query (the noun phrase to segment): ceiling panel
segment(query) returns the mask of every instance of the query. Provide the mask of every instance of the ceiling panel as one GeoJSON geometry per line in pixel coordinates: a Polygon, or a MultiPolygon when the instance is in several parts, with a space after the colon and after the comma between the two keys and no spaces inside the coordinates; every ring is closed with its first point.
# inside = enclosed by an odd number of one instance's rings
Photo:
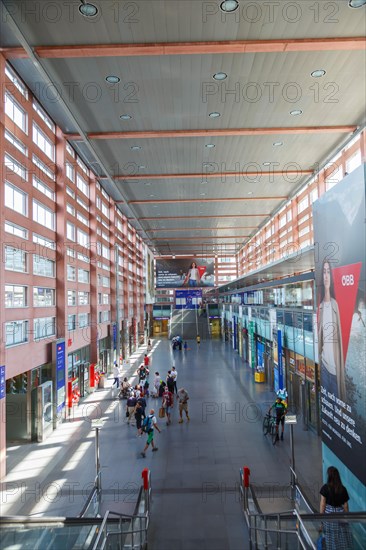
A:
{"type": "Polygon", "coordinates": [[[311,173],[288,174],[287,170],[312,170],[327,161],[331,153],[351,139],[353,130],[365,124],[365,46],[339,39],[364,36],[366,9],[350,9],[345,1],[323,2],[240,2],[236,13],[225,14],[219,10],[219,0],[135,0],[131,2],[91,0],[100,9],[97,17],[89,20],[78,13],[79,0],[58,3],[47,0],[5,0],[11,16],[2,9],[0,20],[1,46],[24,46],[30,52],[37,46],[76,46],[77,57],[52,58],[35,55],[34,59],[13,58],[8,51],[10,62],[66,134],[86,133],[73,142],[78,152],[102,179],[102,184],[149,243],[157,242],[159,250],[190,253],[198,248],[213,252],[213,245],[231,251],[238,247],[311,177],[311,173]],[[162,47],[158,55],[86,57],[81,45],[96,45],[98,54],[104,45],[157,44],[238,41],[308,40],[303,51],[275,51],[273,43],[262,53],[223,53],[222,44],[218,53],[165,55],[162,47]],[[180,131],[201,129],[207,133],[202,137],[178,136],[147,138],[144,132],[180,131]],[[263,135],[240,136],[214,135],[216,131],[249,128],[263,130],[263,135]],[[309,39],[332,39],[331,51],[309,49],[309,39]],[[87,135],[120,132],[128,134],[122,139],[94,139],[87,135]],[[303,131],[308,127],[320,128],[347,126],[347,132],[303,131]],[[107,84],[106,75],[116,75],[121,79],[118,85],[107,84]],[[219,71],[227,73],[226,81],[216,82],[212,76],[219,71]],[[257,176],[227,176],[228,172],[249,171],[257,176]],[[310,75],[316,68],[327,71],[321,79],[310,75]],[[282,173],[272,177],[261,173],[270,170],[282,173]],[[302,133],[290,134],[285,130],[300,128],[302,133]],[[156,180],[148,175],[174,175],[156,180]],[[217,119],[208,117],[214,110],[221,114],[217,119]],[[302,110],[301,116],[290,115],[292,110],[302,110]],[[131,120],[121,120],[120,115],[131,115],[131,120]],[[134,139],[127,132],[141,132],[134,139]],[[189,174],[199,174],[198,178],[184,178],[189,174]]]}

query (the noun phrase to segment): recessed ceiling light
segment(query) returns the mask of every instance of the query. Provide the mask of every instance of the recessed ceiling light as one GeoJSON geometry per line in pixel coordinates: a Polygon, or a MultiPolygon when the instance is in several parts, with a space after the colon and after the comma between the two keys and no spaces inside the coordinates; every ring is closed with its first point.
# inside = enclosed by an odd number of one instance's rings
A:
{"type": "Polygon", "coordinates": [[[210,144],[206,144],[205,147],[208,148],[214,148],[215,146],[215,144],[209,143],[210,144]]]}
{"type": "Polygon", "coordinates": [[[98,8],[94,5],[90,3],[82,3],[79,7],[79,11],[83,16],[88,17],[92,17],[96,16],[98,12],[98,8]]]}
{"type": "Polygon", "coordinates": [[[289,112],[291,113],[290,114],[293,116],[298,116],[304,113],[303,112],[302,110],[293,110],[289,112]]]}
{"type": "Polygon", "coordinates": [[[146,168],[144,165],[140,165],[138,166],[139,170],[142,170],[146,168]]]}
{"type": "Polygon", "coordinates": [[[110,75],[105,78],[105,79],[108,83],[115,84],[120,82],[120,78],[118,76],[112,75],[110,75]]]}
{"type": "Polygon", "coordinates": [[[248,195],[252,195],[253,193],[254,192],[250,191],[249,190],[248,195]]]}
{"type": "Polygon", "coordinates": [[[317,69],[319,70],[313,70],[315,71],[311,72],[311,76],[315,78],[319,78],[325,75],[326,73],[326,71],[322,69],[317,69]]]}
{"type": "Polygon", "coordinates": [[[220,81],[225,80],[227,78],[227,74],[223,72],[218,72],[213,75],[213,77],[215,80],[220,81]]]}
{"type": "Polygon", "coordinates": [[[121,114],[119,118],[123,120],[129,120],[133,117],[127,114],[121,114]]]}
{"type": "Polygon", "coordinates": [[[365,5],[366,4],[366,0],[349,0],[349,7],[352,8],[359,8],[365,5]]]}
{"type": "Polygon", "coordinates": [[[270,166],[271,164],[271,162],[263,162],[263,166],[270,166]]]}
{"type": "Polygon", "coordinates": [[[274,147],[278,147],[283,146],[283,142],[279,141],[278,142],[274,142],[273,145],[274,147]]]}
{"type": "Polygon", "coordinates": [[[148,195],[151,197],[155,197],[155,195],[153,194],[148,195]]]}
{"type": "Polygon", "coordinates": [[[138,151],[136,150],[141,150],[141,146],[131,146],[131,150],[138,151]]]}
{"type": "Polygon", "coordinates": [[[217,118],[221,116],[222,115],[218,112],[211,112],[209,115],[210,118],[217,118]]]}
{"type": "Polygon", "coordinates": [[[225,12],[229,13],[237,10],[239,6],[239,2],[236,0],[224,0],[220,5],[220,9],[225,12]]]}
{"type": "Polygon", "coordinates": [[[205,193],[200,193],[200,196],[204,196],[207,194],[205,193]]]}
{"type": "Polygon", "coordinates": [[[145,186],[151,186],[151,183],[149,182],[144,183],[145,186]]]}

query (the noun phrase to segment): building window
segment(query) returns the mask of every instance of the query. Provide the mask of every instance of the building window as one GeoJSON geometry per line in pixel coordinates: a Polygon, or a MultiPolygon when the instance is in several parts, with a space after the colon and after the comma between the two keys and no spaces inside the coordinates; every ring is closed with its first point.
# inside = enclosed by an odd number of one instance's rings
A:
{"type": "Polygon", "coordinates": [[[27,255],[25,251],[9,246],[5,246],[5,269],[10,271],[23,272],[25,273],[27,270],[27,255]]]}
{"type": "MultiPolygon", "coordinates": [[[[71,215],[71,216],[75,216],[75,208],[71,205],[68,203],[66,205],[66,209],[67,213],[71,215]]],[[[72,238],[71,240],[73,240],[72,238]]]]}
{"type": "Polygon", "coordinates": [[[109,289],[110,285],[110,278],[106,276],[103,276],[102,279],[102,286],[104,287],[108,287],[109,289]]]}
{"type": "Polygon", "coordinates": [[[5,232],[9,233],[16,236],[20,237],[24,239],[28,239],[28,232],[26,229],[11,222],[5,221],[5,232]]]}
{"type": "Polygon", "coordinates": [[[109,247],[107,247],[103,245],[102,246],[102,256],[107,259],[109,260],[110,258],[110,252],[109,247]]]}
{"type": "Polygon", "coordinates": [[[36,234],[33,234],[33,242],[43,247],[48,249],[55,250],[56,248],[56,244],[55,242],[51,240],[36,234]]]}
{"type": "Polygon", "coordinates": [[[44,195],[50,199],[54,201],[55,199],[55,194],[53,190],[43,183],[40,179],[35,176],[33,176],[33,186],[37,189],[44,195]]]}
{"type": "Polygon", "coordinates": [[[78,228],[77,231],[77,242],[82,246],[86,247],[89,243],[89,235],[85,232],[78,228]]]}
{"type": "Polygon", "coordinates": [[[17,321],[9,322],[5,323],[6,347],[14,346],[15,345],[28,342],[28,321],[21,320],[23,321],[17,321]]]}
{"type": "Polygon", "coordinates": [[[75,175],[75,171],[73,165],[68,162],[66,162],[66,175],[69,180],[73,182],[74,182],[75,175]]]}
{"type": "Polygon", "coordinates": [[[66,187],[66,193],[70,196],[75,199],[75,193],[72,189],[67,186],[66,187]]]}
{"type": "Polygon", "coordinates": [[[6,181],[5,184],[5,206],[16,212],[25,216],[27,215],[27,211],[28,195],[10,183],[6,181]]]}
{"type": "Polygon", "coordinates": [[[77,212],[77,220],[78,220],[85,225],[89,227],[89,220],[83,216],[80,212],[77,212]]]}
{"type": "Polygon", "coordinates": [[[27,156],[27,148],[22,141],[15,137],[12,133],[7,130],[5,130],[5,138],[15,147],[22,153],[27,156]]]}
{"type": "Polygon", "coordinates": [[[89,172],[86,166],[82,160],[81,160],[79,156],[77,156],[76,161],[77,159],[77,163],[85,174],[88,175],[89,173],[89,172]]]}
{"type": "Polygon", "coordinates": [[[79,305],[88,305],[89,303],[89,292],[79,291],[78,293],[78,297],[79,305]]]}
{"type": "Polygon", "coordinates": [[[89,283],[89,272],[90,271],[79,268],[78,271],[78,282],[85,283],[89,283]]]}
{"type": "Polygon", "coordinates": [[[67,265],[67,280],[70,281],[76,281],[76,268],[70,265],[67,265]]]}
{"type": "Polygon", "coordinates": [[[5,112],[8,117],[25,133],[27,133],[27,116],[26,112],[22,109],[16,100],[7,92],[5,94],[5,112]]]}
{"type": "Polygon", "coordinates": [[[350,173],[354,170],[359,166],[360,166],[362,162],[361,151],[359,148],[346,162],[346,170],[349,174],[350,173]]]}
{"type": "Polygon", "coordinates": [[[35,155],[33,153],[32,160],[33,162],[35,166],[36,166],[46,175],[52,180],[55,181],[55,175],[53,169],[50,168],[44,163],[35,155]]]}
{"type": "Polygon", "coordinates": [[[75,226],[71,222],[67,222],[66,225],[66,233],[67,239],[72,240],[70,241],[75,241],[75,226]]]}
{"type": "Polygon", "coordinates": [[[103,293],[103,305],[109,305],[109,294],[107,293],[103,293]]]}
{"type": "Polygon", "coordinates": [[[45,122],[46,126],[54,133],[55,133],[55,126],[54,124],[43,109],[35,99],[33,99],[33,108],[44,122],[45,122]]]}
{"type": "Polygon", "coordinates": [[[87,203],[82,200],[78,195],[76,199],[78,204],[82,206],[85,210],[89,211],[89,208],[87,203]]]}
{"type": "Polygon", "coordinates": [[[54,230],[55,228],[55,213],[42,204],[37,201],[33,199],[33,221],[34,221],[49,229],[54,230]]]}
{"type": "Polygon", "coordinates": [[[306,196],[299,202],[298,207],[298,214],[299,214],[305,210],[309,205],[309,198],[310,197],[306,196]]]}
{"type": "Polygon", "coordinates": [[[68,142],[66,142],[66,150],[70,155],[71,156],[73,157],[71,158],[75,158],[75,152],[74,150],[68,142]]]}
{"type": "Polygon", "coordinates": [[[107,217],[109,216],[109,206],[107,205],[102,201],[101,206],[102,213],[107,217]]]}
{"type": "Polygon", "coordinates": [[[102,322],[108,322],[110,319],[110,312],[108,309],[107,311],[103,311],[102,314],[102,322]]]}
{"type": "Polygon", "coordinates": [[[46,277],[55,277],[55,262],[45,257],[33,254],[33,274],[36,275],[46,277]]]}
{"type": "Polygon", "coordinates": [[[55,147],[53,143],[39,127],[36,123],[33,122],[33,141],[45,154],[51,161],[54,161],[54,155],[55,147]]]}
{"type": "Polygon", "coordinates": [[[79,328],[84,328],[88,326],[89,326],[89,314],[87,313],[81,313],[83,314],[79,314],[78,318],[79,328]]]}
{"type": "Polygon", "coordinates": [[[27,286],[5,285],[5,308],[12,308],[27,307],[27,286]]]}
{"type": "Polygon", "coordinates": [[[89,187],[86,181],[78,174],[77,175],[77,187],[82,193],[88,197],[89,197],[89,187]]]}
{"type": "Polygon", "coordinates": [[[5,74],[25,98],[26,99],[28,99],[28,91],[26,87],[22,82],[11,69],[8,65],[5,69],[5,74]]]}
{"type": "Polygon", "coordinates": [[[34,339],[35,341],[52,336],[56,335],[56,326],[55,317],[47,317],[45,318],[40,318],[34,319],[34,339]]]}
{"type": "Polygon", "coordinates": [[[68,290],[67,295],[68,303],[67,301],[68,306],[76,306],[76,291],[72,290],[68,290]]]}
{"type": "Polygon", "coordinates": [[[72,331],[76,330],[76,315],[74,314],[70,315],[68,315],[68,331],[72,331]]]}
{"type": "MultiPolygon", "coordinates": [[[[7,154],[5,154],[4,159],[4,163],[7,169],[9,169],[20,177],[24,180],[26,181],[27,179],[27,169],[20,163],[14,159],[14,158],[7,154]]],[[[6,170],[6,173],[8,173],[8,170],[6,170]]]]}
{"type": "Polygon", "coordinates": [[[55,289],[39,287],[33,287],[33,303],[34,307],[50,307],[56,305],[55,296],[55,289]]]}

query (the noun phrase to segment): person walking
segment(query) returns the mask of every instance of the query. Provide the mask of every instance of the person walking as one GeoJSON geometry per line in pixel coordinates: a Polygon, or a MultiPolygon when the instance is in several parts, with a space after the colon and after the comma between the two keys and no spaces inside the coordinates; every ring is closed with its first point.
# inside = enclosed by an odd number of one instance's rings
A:
{"type": "Polygon", "coordinates": [[[129,424],[132,422],[130,421],[134,419],[134,413],[137,401],[137,400],[133,391],[130,396],[127,400],[126,409],[127,423],[129,424]]]}
{"type": "Polygon", "coordinates": [[[114,362],[113,371],[114,381],[112,385],[112,388],[116,383],[116,387],[118,390],[119,386],[119,381],[120,371],[116,361],[114,362]]]}
{"type": "Polygon", "coordinates": [[[150,444],[151,444],[152,448],[152,452],[154,452],[158,450],[154,443],[154,429],[156,429],[160,434],[161,432],[162,431],[158,427],[154,409],[151,409],[149,414],[144,421],[144,424],[146,420],[147,421],[147,425],[146,427],[148,436],[145,447],[141,453],[141,455],[144,459],[146,456],[146,452],[150,444]]]}
{"type": "MultiPolygon", "coordinates": [[[[176,394],[178,393],[177,386],[177,378],[178,374],[176,370],[175,366],[173,366],[171,372],[171,376],[174,380],[174,389],[176,394]]],[[[174,394],[174,391],[173,392],[174,394]]]]}
{"type": "Polygon", "coordinates": [[[189,397],[187,391],[183,388],[182,388],[178,391],[177,395],[179,404],[179,414],[180,416],[179,423],[183,423],[182,413],[185,412],[188,423],[190,420],[190,418],[188,414],[188,403],[189,397]]]}
{"type": "Polygon", "coordinates": [[[167,385],[166,387],[162,397],[162,406],[165,410],[167,420],[166,424],[169,425],[171,424],[171,409],[173,405],[174,401],[173,393],[169,391],[169,389],[167,385]]]}
{"type": "Polygon", "coordinates": [[[134,412],[136,423],[137,432],[136,436],[142,436],[142,420],[143,416],[145,419],[145,412],[140,400],[138,400],[135,407],[134,412]]]}
{"type": "MultiPolygon", "coordinates": [[[[322,486],[320,490],[320,514],[345,513],[349,511],[348,505],[349,497],[347,490],[342,483],[338,469],[330,465],[327,471],[327,483],[322,486]]],[[[326,549],[339,550],[352,550],[353,546],[352,535],[347,522],[327,521],[323,521],[323,532],[325,540],[326,549]]]]}
{"type": "Polygon", "coordinates": [[[175,379],[173,375],[171,370],[169,370],[167,375],[166,382],[167,385],[170,392],[173,393],[174,393],[174,383],[175,379]]]}

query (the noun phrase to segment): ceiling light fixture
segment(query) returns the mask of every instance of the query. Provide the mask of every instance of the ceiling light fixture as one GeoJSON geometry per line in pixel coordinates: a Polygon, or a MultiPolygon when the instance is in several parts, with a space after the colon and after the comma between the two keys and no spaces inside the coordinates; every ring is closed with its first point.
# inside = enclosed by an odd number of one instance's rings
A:
{"type": "Polygon", "coordinates": [[[118,117],[122,120],[129,120],[133,117],[127,114],[123,114],[118,117]]]}
{"type": "Polygon", "coordinates": [[[93,4],[89,3],[87,3],[83,0],[81,0],[81,4],[79,7],[79,11],[83,16],[88,17],[94,17],[96,16],[98,12],[98,8],[93,4]]]}
{"type": "Polygon", "coordinates": [[[239,6],[239,2],[236,0],[225,0],[220,4],[220,8],[223,12],[228,13],[230,13],[235,11],[237,10],[239,6]]]}
{"type": "Polygon", "coordinates": [[[226,73],[222,72],[218,72],[213,75],[213,78],[217,81],[221,81],[226,79],[228,75],[226,73]]]}
{"type": "Polygon", "coordinates": [[[271,162],[263,162],[263,166],[270,166],[271,164],[271,162]]]}
{"type": "Polygon", "coordinates": [[[135,151],[140,150],[141,150],[141,146],[131,146],[131,150],[135,151]]]}
{"type": "Polygon", "coordinates": [[[218,112],[211,112],[209,115],[210,118],[217,118],[221,116],[222,115],[218,112]]]}
{"type": "Polygon", "coordinates": [[[283,146],[283,142],[279,141],[278,142],[274,142],[273,145],[274,147],[278,147],[283,146]]]}
{"type": "Polygon", "coordinates": [[[291,112],[290,110],[290,115],[294,116],[298,116],[303,114],[303,111],[301,110],[292,110],[291,112]]]}
{"type": "Polygon", "coordinates": [[[253,193],[254,192],[250,191],[249,190],[248,195],[252,195],[253,193]]]}
{"type": "Polygon", "coordinates": [[[326,71],[322,69],[317,69],[319,70],[313,70],[315,71],[311,72],[311,76],[314,78],[319,78],[325,75],[326,73],[326,71]]]}
{"type": "Polygon", "coordinates": [[[208,148],[215,148],[215,144],[209,143],[210,144],[206,144],[205,147],[208,148]]]}
{"type": "Polygon", "coordinates": [[[142,170],[146,168],[144,165],[140,165],[138,166],[139,170],[142,170]]]}
{"type": "Polygon", "coordinates": [[[206,196],[206,193],[200,193],[200,196],[206,196]]]}
{"type": "Polygon", "coordinates": [[[118,76],[112,75],[108,75],[105,79],[107,82],[112,84],[116,84],[120,82],[120,78],[118,76]]]}
{"type": "Polygon", "coordinates": [[[145,186],[151,186],[151,183],[149,182],[144,183],[145,186]]]}
{"type": "Polygon", "coordinates": [[[360,8],[366,4],[366,0],[349,0],[349,7],[352,8],[360,8]]]}

